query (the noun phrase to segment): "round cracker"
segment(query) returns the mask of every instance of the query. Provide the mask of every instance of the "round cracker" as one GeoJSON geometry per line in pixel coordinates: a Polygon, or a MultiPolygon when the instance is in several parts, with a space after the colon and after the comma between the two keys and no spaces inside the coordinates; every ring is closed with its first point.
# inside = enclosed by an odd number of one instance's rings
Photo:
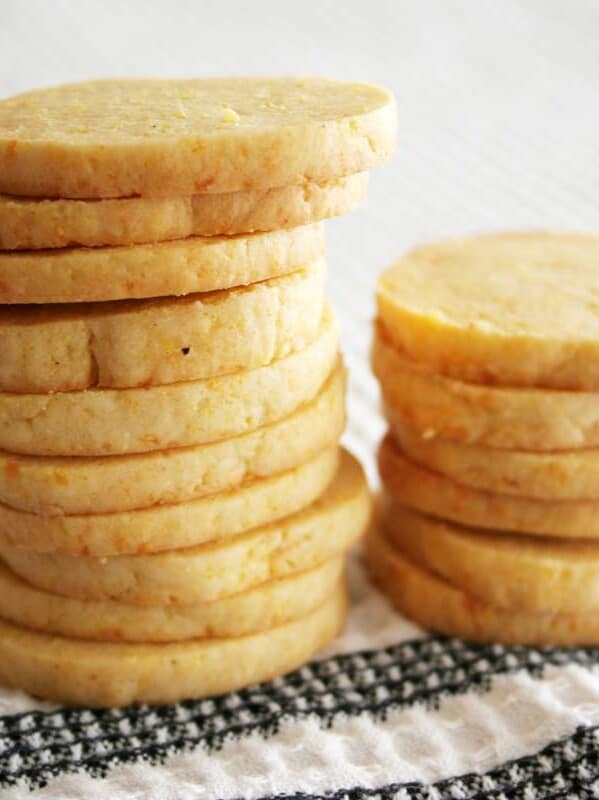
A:
{"type": "MultiPolygon", "coordinates": [[[[310,504],[322,493],[334,477],[338,462],[337,447],[324,451],[313,459],[283,473],[248,482],[227,492],[220,492],[187,502],[154,506],[145,509],[105,514],[87,514],[45,517],[0,505],[0,539],[17,547],[42,553],[55,551],[77,555],[103,556],[117,554],[146,553],[186,547],[236,534],[287,516],[310,504]]],[[[0,542],[0,553],[5,545],[0,542]]]]}
{"type": "Polygon", "coordinates": [[[191,79],[111,79],[71,84],[28,92],[0,102],[0,192],[25,196],[90,198],[183,195],[254,190],[329,179],[367,170],[391,157],[396,139],[396,114],[393,96],[382,87],[317,78],[243,78],[191,79]]]}
{"type": "Polygon", "coordinates": [[[291,274],[240,288],[177,298],[74,305],[0,306],[0,391],[28,393],[71,391],[94,387],[119,388],[172,384],[257,368],[302,349],[317,337],[323,314],[326,262],[322,260],[291,274]]]}
{"type": "Polygon", "coordinates": [[[254,479],[269,477],[300,465],[337,443],[345,425],[345,371],[338,366],[314,399],[280,421],[236,437],[196,446],[132,455],[93,457],[61,457],[23,456],[0,452],[0,503],[15,509],[45,516],[55,516],[126,511],[158,505],[184,502],[219,492],[228,491],[254,479]]]}
{"type": "Polygon", "coordinates": [[[22,198],[0,195],[0,249],[9,250],[60,248],[70,246],[106,246],[142,244],[196,236],[226,236],[302,226],[347,213],[363,203],[367,196],[368,173],[358,173],[319,184],[314,182],[255,191],[157,198],[135,197],[91,201],[83,200],[22,198]]]}
{"type": "Polygon", "coordinates": [[[247,590],[271,580],[311,568],[347,550],[363,532],[370,518],[371,499],[362,468],[348,453],[343,453],[336,477],[313,503],[292,515],[236,536],[228,535],[218,541],[210,541],[198,534],[201,545],[151,554],[104,557],[69,556],[62,553],[37,553],[0,541],[0,556],[14,573],[30,584],[46,591],[83,600],[108,600],[141,605],[190,605],[210,602],[247,590]]]}
{"type": "Polygon", "coordinates": [[[599,546],[595,542],[519,536],[477,528],[466,528],[450,522],[425,516],[394,503],[388,499],[381,502],[380,515],[388,540],[411,560],[491,606],[529,612],[590,612],[599,609],[599,546]]]}
{"type": "Polygon", "coordinates": [[[434,436],[427,436],[407,425],[397,418],[393,427],[393,432],[403,451],[410,460],[434,472],[438,472],[456,482],[480,490],[544,500],[573,500],[588,499],[599,500],[599,450],[594,448],[544,453],[538,453],[485,447],[478,445],[468,445],[434,436]]]}
{"type": "Polygon", "coordinates": [[[377,288],[378,311],[390,341],[412,359],[443,375],[474,383],[593,390],[599,389],[599,318],[596,298],[599,293],[599,237],[545,232],[491,234],[460,240],[451,240],[415,249],[380,276],[377,288]]]}
{"type": "Polygon", "coordinates": [[[326,306],[321,329],[316,339],[300,351],[261,367],[208,379],[146,388],[116,389],[99,389],[51,394],[30,394],[0,393],[0,449],[11,452],[35,455],[81,456],[138,453],[199,444],[239,435],[282,419],[316,396],[339,362],[337,324],[330,308],[326,306]]]}
{"type": "Polygon", "coordinates": [[[151,644],[90,642],[38,633],[0,621],[0,681],[6,685],[48,700],[84,706],[113,707],[136,703],[169,703],[192,698],[200,698],[237,690],[254,683],[268,680],[297,668],[336,637],[346,618],[347,599],[345,589],[340,585],[325,603],[308,615],[270,630],[242,637],[222,639],[196,639],[185,642],[151,644]]]}
{"type": "Polygon", "coordinates": [[[171,642],[202,638],[217,638],[242,636],[266,630],[310,614],[324,602],[341,579],[344,558],[337,556],[312,569],[270,581],[242,593],[208,603],[188,606],[136,606],[115,601],[83,601],[58,595],[34,588],[0,564],[0,616],[13,624],[48,634],[99,641],[155,642],[171,642]]]}
{"type": "Polygon", "coordinates": [[[443,377],[404,357],[384,339],[379,328],[375,338],[372,357],[373,368],[381,384],[386,414],[393,428],[401,421],[431,437],[436,436],[464,443],[476,443],[490,447],[538,451],[565,450],[599,445],[599,406],[597,393],[552,390],[512,389],[471,384],[443,377]]]}
{"type": "Polygon", "coordinates": [[[570,538],[599,538],[599,502],[592,500],[572,500],[552,501],[481,491],[456,483],[445,476],[417,465],[405,457],[390,436],[383,441],[379,453],[379,468],[383,482],[391,495],[398,503],[436,517],[445,518],[464,525],[538,536],[550,536],[570,538]]]}
{"type": "Polygon", "coordinates": [[[0,304],[45,303],[75,303],[174,296],[213,291],[251,284],[292,272],[324,257],[325,249],[322,226],[315,224],[291,229],[229,237],[194,237],[152,244],[96,248],[78,248],[0,253],[0,304]]]}
{"type": "Polygon", "coordinates": [[[401,612],[421,626],[444,634],[480,642],[499,642],[511,644],[571,646],[576,645],[595,645],[599,643],[599,617],[596,612],[562,613],[535,613],[496,608],[483,602],[416,565],[388,543],[379,531],[374,530],[369,533],[366,550],[367,565],[374,581],[401,612]]]}

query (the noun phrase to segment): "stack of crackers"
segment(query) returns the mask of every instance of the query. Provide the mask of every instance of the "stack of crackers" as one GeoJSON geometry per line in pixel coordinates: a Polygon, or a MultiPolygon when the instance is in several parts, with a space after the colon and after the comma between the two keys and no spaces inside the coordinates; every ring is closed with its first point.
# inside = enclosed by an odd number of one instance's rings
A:
{"type": "Polygon", "coordinates": [[[539,644],[599,643],[599,306],[599,238],[590,236],[533,233],[489,235],[417,248],[382,275],[377,287],[378,315],[373,356],[374,370],[380,381],[390,429],[379,450],[379,467],[384,488],[378,513],[380,523],[370,536],[367,557],[373,576],[400,609],[426,627],[472,639],[539,644]]]}
{"type": "Polygon", "coordinates": [[[33,92],[0,102],[0,498],[0,681],[43,697],[93,705],[170,701],[232,690],[295,668],[333,639],[345,617],[344,555],[369,522],[369,495],[360,465],[337,445],[344,426],[344,377],[335,318],[325,299],[326,256],[320,220],[354,209],[365,197],[367,170],[390,157],[395,141],[395,110],[390,93],[377,87],[316,79],[106,80],[33,92]]]}

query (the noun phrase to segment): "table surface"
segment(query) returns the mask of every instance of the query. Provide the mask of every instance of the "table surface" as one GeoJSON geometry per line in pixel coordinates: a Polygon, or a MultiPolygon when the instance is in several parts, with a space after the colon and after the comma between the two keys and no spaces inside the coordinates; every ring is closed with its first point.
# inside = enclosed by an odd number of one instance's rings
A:
{"type": "MultiPolygon", "coordinates": [[[[592,231],[598,227],[599,165],[599,5],[593,0],[479,0],[386,0],[332,2],[328,0],[231,2],[79,0],[0,0],[0,97],[41,85],[109,75],[319,74],[384,83],[395,91],[399,106],[399,150],[393,162],[373,173],[368,207],[327,225],[331,267],[330,292],[342,323],[344,352],[351,371],[347,445],[363,460],[374,483],[373,454],[382,430],[376,386],[367,366],[376,274],[414,243],[490,229],[554,228],[592,231]]],[[[321,663],[264,691],[259,714],[244,709],[251,692],[206,708],[199,703],[166,712],[120,712],[112,716],[55,710],[41,715],[33,709],[47,708],[15,693],[0,692],[0,784],[9,798],[29,797],[29,786],[49,781],[36,798],[264,798],[279,794],[314,798],[326,790],[352,789],[351,798],[369,797],[378,786],[383,797],[491,797],[505,785],[518,797],[595,796],[599,686],[593,650],[541,652],[522,648],[476,648],[426,635],[391,612],[384,600],[369,589],[357,561],[351,567],[354,606],[348,631],[321,663]],[[485,778],[454,779],[472,772],[487,773],[485,778]],[[21,776],[19,784],[8,789],[10,774],[21,776]],[[162,767],[156,760],[171,753],[162,767]]]]}

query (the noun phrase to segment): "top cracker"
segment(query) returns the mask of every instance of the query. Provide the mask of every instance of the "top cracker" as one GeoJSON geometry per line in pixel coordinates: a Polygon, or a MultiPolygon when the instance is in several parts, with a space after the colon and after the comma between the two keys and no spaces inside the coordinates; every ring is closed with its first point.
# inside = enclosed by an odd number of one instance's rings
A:
{"type": "MultiPolygon", "coordinates": [[[[435,372],[462,381],[500,386],[599,391],[599,236],[533,230],[521,233],[498,233],[439,242],[414,249],[380,276],[377,286],[377,307],[386,336],[404,355],[435,372]]],[[[559,423],[567,428],[565,418],[559,423]]]]}
{"type": "Polygon", "coordinates": [[[29,196],[86,198],[183,195],[249,190],[326,180],[366,170],[389,158],[395,146],[396,116],[393,96],[381,87],[316,78],[213,78],[182,80],[141,79],[93,81],[33,91],[0,102],[0,193],[29,196]]]}

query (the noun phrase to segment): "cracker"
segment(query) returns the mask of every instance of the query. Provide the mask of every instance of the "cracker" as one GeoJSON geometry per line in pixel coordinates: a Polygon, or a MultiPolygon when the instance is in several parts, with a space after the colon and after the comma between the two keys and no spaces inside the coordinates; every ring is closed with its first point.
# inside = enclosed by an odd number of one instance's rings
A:
{"type": "Polygon", "coordinates": [[[321,183],[308,182],[303,184],[255,191],[156,198],[136,197],[90,201],[84,200],[20,198],[0,195],[0,249],[9,250],[59,248],[70,246],[95,246],[144,244],[194,236],[226,236],[259,231],[271,231],[305,225],[347,213],[363,203],[366,197],[368,173],[359,173],[321,183]]]}
{"type": "Polygon", "coordinates": [[[324,257],[325,251],[322,226],[315,224],[291,229],[229,237],[193,237],[158,243],[129,246],[94,248],[66,248],[55,250],[0,252],[0,304],[45,303],[75,303],[174,296],[219,290],[255,283],[292,272],[324,257]]]}
{"type": "Polygon", "coordinates": [[[310,344],[317,336],[323,315],[326,263],[322,260],[291,274],[236,289],[171,298],[106,303],[30,306],[0,306],[0,391],[30,393],[72,391],[95,387],[120,388],[171,384],[175,382],[197,380],[259,367],[297,351],[310,344]]]}
{"type": "Polygon", "coordinates": [[[430,515],[451,520],[464,525],[538,536],[593,539],[599,537],[599,502],[595,500],[543,500],[479,490],[457,483],[443,475],[419,466],[407,459],[389,437],[382,443],[379,453],[379,468],[383,482],[391,495],[401,504],[430,515]]]}
{"type": "Polygon", "coordinates": [[[599,450],[595,448],[583,448],[574,450],[540,453],[527,451],[490,448],[473,444],[464,444],[435,436],[427,436],[402,422],[399,417],[395,420],[393,431],[403,451],[410,460],[428,469],[441,474],[460,484],[477,489],[504,494],[547,500],[573,500],[588,499],[599,500],[599,450]]]}
{"type": "Polygon", "coordinates": [[[0,617],[18,626],[57,636],[112,642],[171,642],[202,638],[219,638],[243,636],[270,629],[310,614],[323,604],[340,581],[344,558],[337,555],[314,568],[261,584],[247,591],[208,603],[183,606],[137,606],[116,601],[83,601],[39,590],[20,579],[0,563],[0,617]]]}
{"type": "Polygon", "coordinates": [[[337,324],[330,308],[326,307],[320,331],[316,339],[300,351],[261,367],[198,381],[181,382],[169,385],[126,389],[98,389],[50,394],[28,394],[0,393],[0,450],[33,455],[89,456],[145,452],[199,444],[239,435],[280,420],[316,396],[339,362],[337,324]]]}
{"type": "Polygon", "coordinates": [[[90,642],[38,633],[0,621],[0,681],[10,687],[23,690],[38,697],[63,703],[95,707],[113,707],[136,703],[171,703],[186,699],[207,697],[237,690],[254,683],[266,681],[299,667],[334,638],[343,626],[346,617],[347,599],[345,589],[340,586],[323,605],[308,615],[270,630],[242,637],[222,639],[198,639],[177,643],[153,644],[90,642]]]}
{"type": "Polygon", "coordinates": [[[93,457],[63,457],[21,456],[0,451],[0,503],[15,509],[45,516],[54,516],[125,511],[158,505],[184,502],[218,492],[227,491],[253,479],[268,477],[296,467],[337,443],[345,426],[345,372],[338,366],[315,398],[281,420],[239,436],[196,446],[132,455],[93,457]]]}
{"type": "Polygon", "coordinates": [[[391,342],[412,359],[443,375],[474,383],[566,389],[599,389],[599,318],[596,298],[599,293],[599,236],[533,232],[492,234],[459,240],[451,240],[415,249],[380,277],[377,287],[377,300],[380,317],[391,342]]]}
{"type": "Polygon", "coordinates": [[[13,572],[30,584],[46,591],[83,600],[110,600],[147,606],[166,605],[188,605],[211,602],[252,588],[268,581],[311,568],[345,551],[364,531],[370,519],[371,500],[362,468],[349,454],[343,453],[338,471],[333,481],[312,504],[292,515],[255,528],[240,535],[225,534],[220,540],[207,541],[201,531],[195,534],[201,545],[156,553],[107,557],[68,556],[63,553],[36,553],[0,541],[0,555],[13,572]]]}
{"type": "Polygon", "coordinates": [[[229,491],[212,494],[187,502],[155,506],[131,511],[100,514],[41,516],[0,506],[0,538],[16,547],[39,552],[59,552],[81,555],[105,556],[115,554],[145,553],[193,546],[199,543],[230,536],[287,516],[310,504],[323,492],[335,475],[338,461],[337,448],[333,446],[308,461],[285,472],[245,483],[229,491]]]}
{"type": "Polygon", "coordinates": [[[535,613],[494,608],[418,566],[389,545],[378,531],[369,533],[366,558],[373,579],[399,611],[423,627],[445,634],[479,642],[499,642],[511,644],[571,646],[576,645],[595,645],[599,643],[599,617],[596,612],[584,613],[535,613]]]}
{"type": "Polygon", "coordinates": [[[395,429],[400,424],[407,424],[430,437],[437,436],[459,442],[483,445],[489,447],[537,451],[541,452],[599,446],[599,395],[594,392],[504,388],[472,384],[440,376],[403,356],[383,338],[379,329],[375,338],[373,353],[373,368],[381,384],[387,418],[395,429]]]}
{"type": "Polygon", "coordinates": [[[90,198],[144,196],[164,196],[243,191],[322,181],[367,170],[390,158],[396,139],[396,112],[392,95],[382,87],[317,78],[247,78],[97,80],[32,91],[0,102],[0,193],[26,196],[90,198]]]}
{"type": "Polygon", "coordinates": [[[390,542],[412,561],[491,606],[529,612],[586,612],[599,610],[599,545],[595,542],[512,535],[499,531],[464,527],[448,521],[425,516],[387,500],[381,503],[381,521],[390,542]]]}

